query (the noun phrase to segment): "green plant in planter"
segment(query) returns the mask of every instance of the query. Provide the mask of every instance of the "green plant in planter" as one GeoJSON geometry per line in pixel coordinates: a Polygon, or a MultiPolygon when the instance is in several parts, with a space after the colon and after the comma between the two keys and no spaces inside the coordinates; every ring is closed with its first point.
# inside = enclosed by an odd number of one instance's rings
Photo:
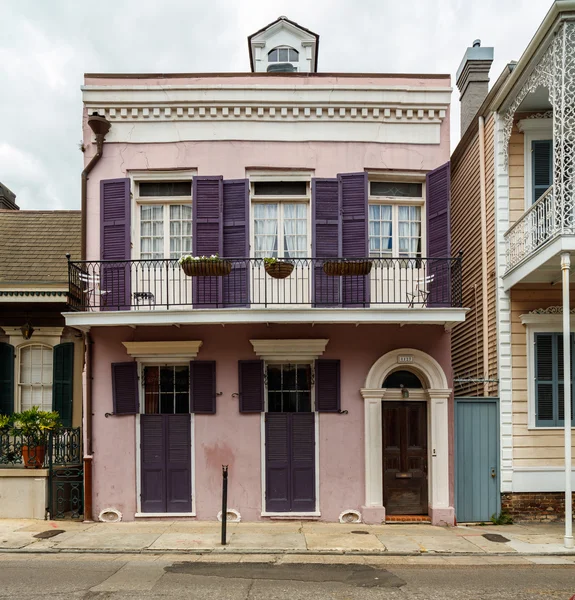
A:
{"type": "Polygon", "coordinates": [[[10,428],[12,424],[12,416],[8,415],[0,415],[0,433],[2,433],[7,432],[10,428]]]}
{"type": "Polygon", "coordinates": [[[284,279],[291,275],[294,268],[294,262],[288,259],[283,259],[272,257],[265,257],[263,260],[266,273],[276,279],[284,279]]]}
{"type": "Polygon", "coordinates": [[[46,451],[47,433],[56,429],[61,425],[59,413],[50,411],[41,411],[36,406],[14,415],[11,430],[11,434],[16,436],[21,435],[21,446],[23,462],[26,468],[41,468],[43,464],[46,451]]]}

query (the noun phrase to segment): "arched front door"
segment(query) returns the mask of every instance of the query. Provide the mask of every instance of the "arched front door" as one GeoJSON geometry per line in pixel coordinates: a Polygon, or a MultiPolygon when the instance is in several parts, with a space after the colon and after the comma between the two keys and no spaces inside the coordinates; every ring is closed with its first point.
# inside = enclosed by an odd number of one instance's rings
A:
{"type": "Polygon", "coordinates": [[[414,391],[423,389],[420,379],[411,371],[399,370],[387,376],[382,387],[387,389],[389,397],[401,396],[399,400],[382,400],[382,430],[383,502],[388,515],[428,515],[427,422],[427,401],[423,400],[409,400],[417,395],[414,391]]]}

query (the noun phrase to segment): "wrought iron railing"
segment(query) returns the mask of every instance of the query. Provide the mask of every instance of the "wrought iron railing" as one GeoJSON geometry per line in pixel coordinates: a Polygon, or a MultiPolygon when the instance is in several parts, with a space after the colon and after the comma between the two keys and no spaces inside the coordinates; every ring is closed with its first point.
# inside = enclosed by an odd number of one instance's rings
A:
{"type": "Polygon", "coordinates": [[[51,464],[55,466],[75,465],[82,463],[81,444],[81,428],[61,428],[57,430],[46,432],[40,435],[36,434],[27,434],[19,430],[4,431],[0,433],[0,467],[41,468],[48,468],[51,464]]]}
{"type": "Polygon", "coordinates": [[[456,257],[440,258],[294,258],[288,260],[293,268],[287,278],[275,278],[268,273],[263,258],[222,258],[219,265],[220,275],[203,276],[187,276],[175,259],[134,260],[128,261],[91,261],[69,262],[69,307],[77,311],[155,310],[194,308],[294,307],[322,308],[335,307],[374,307],[388,305],[411,307],[462,307],[462,254],[456,257]]]}
{"type": "Polygon", "coordinates": [[[515,222],[504,235],[506,246],[506,267],[507,271],[515,267],[534,252],[555,237],[565,234],[575,235],[575,225],[573,221],[573,209],[564,201],[560,201],[555,194],[553,185],[515,222]]]}

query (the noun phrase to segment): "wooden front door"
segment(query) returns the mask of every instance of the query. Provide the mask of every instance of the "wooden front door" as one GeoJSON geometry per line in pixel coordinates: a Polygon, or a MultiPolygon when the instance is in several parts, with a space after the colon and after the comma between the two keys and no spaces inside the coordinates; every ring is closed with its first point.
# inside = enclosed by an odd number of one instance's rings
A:
{"type": "Polygon", "coordinates": [[[382,407],[383,423],[383,500],[387,515],[423,515],[428,513],[427,449],[427,402],[384,402],[382,407]]]}

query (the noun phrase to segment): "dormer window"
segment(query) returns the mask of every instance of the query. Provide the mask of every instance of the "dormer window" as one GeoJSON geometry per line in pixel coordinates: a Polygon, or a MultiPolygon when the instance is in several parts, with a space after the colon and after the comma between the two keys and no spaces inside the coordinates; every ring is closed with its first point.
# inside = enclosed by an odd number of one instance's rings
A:
{"type": "Polygon", "coordinates": [[[299,52],[293,48],[289,47],[278,47],[271,50],[268,54],[268,62],[271,63],[299,62],[299,52]]]}

